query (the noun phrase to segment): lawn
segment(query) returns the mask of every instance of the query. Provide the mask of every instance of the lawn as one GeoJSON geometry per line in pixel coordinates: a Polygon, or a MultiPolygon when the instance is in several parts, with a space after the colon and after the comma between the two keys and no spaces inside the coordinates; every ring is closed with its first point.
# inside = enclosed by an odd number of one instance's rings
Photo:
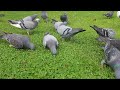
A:
{"type": "MultiPolygon", "coordinates": [[[[112,19],[108,19],[102,15],[102,14],[106,12],[106,11],[67,11],[69,22],[68,26],[70,26],[74,28],[83,28],[87,31],[78,34],[75,36],[69,41],[65,41],[61,39],[59,35],[55,30],[52,23],[51,22],[47,23],[46,23],[41,19],[40,15],[41,11],[0,11],[0,14],[5,14],[5,16],[4,17],[0,17],[0,30],[19,34],[27,35],[26,31],[17,28],[10,25],[7,20],[18,20],[27,16],[35,14],[39,14],[38,18],[41,20],[37,28],[34,29],[32,34],[29,36],[31,40],[35,45],[36,49],[34,50],[26,50],[20,49],[20,50],[10,47],[9,48],[9,43],[4,40],[0,40],[0,78],[5,79],[27,79],[25,78],[34,79],[114,79],[114,73],[111,69],[110,67],[106,67],[102,68],[100,64],[102,59],[104,59],[104,54],[103,49],[99,48],[105,44],[98,42],[95,38],[99,36],[96,33],[93,29],[88,26],[92,25],[96,25],[100,27],[109,28],[113,28],[116,32],[116,38],[119,38],[120,34],[119,32],[120,26],[120,20],[117,18],[116,11],[112,19]],[[57,38],[59,42],[58,54],[54,57],[49,50],[45,49],[44,48],[42,44],[43,37],[45,32],[49,32],[57,38]]],[[[48,16],[57,20],[60,20],[60,15],[64,12],[60,11],[48,11],[48,16]]]]}

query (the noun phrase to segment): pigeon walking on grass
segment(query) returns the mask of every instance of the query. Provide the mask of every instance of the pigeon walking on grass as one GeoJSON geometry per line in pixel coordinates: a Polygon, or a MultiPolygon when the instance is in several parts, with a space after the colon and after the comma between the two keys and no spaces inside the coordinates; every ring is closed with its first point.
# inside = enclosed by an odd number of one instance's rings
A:
{"type": "Polygon", "coordinates": [[[104,60],[103,59],[101,63],[102,65],[105,64],[109,66],[113,69],[115,73],[115,77],[116,79],[120,79],[120,50],[117,50],[119,49],[115,47],[118,46],[114,44],[119,43],[120,46],[120,40],[118,41],[119,40],[115,40],[109,39],[106,43],[104,50],[105,55],[105,59],[104,60]]]}
{"type": "Polygon", "coordinates": [[[110,17],[111,19],[114,13],[114,11],[110,11],[104,14],[103,15],[110,19],[110,17]]]}
{"type": "Polygon", "coordinates": [[[48,15],[46,11],[41,11],[41,16],[45,22],[48,22],[48,15]]]}
{"type": "Polygon", "coordinates": [[[11,46],[17,49],[29,49],[34,50],[35,48],[34,44],[30,42],[30,40],[27,36],[19,35],[21,34],[8,33],[4,32],[2,33],[4,34],[0,35],[0,39],[4,39],[10,43],[9,47],[10,46],[11,46]]]}
{"type": "Polygon", "coordinates": [[[10,24],[11,25],[15,27],[20,28],[24,30],[26,30],[28,35],[31,34],[29,32],[37,27],[39,22],[40,22],[40,19],[37,19],[33,21],[28,21],[30,20],[27,21],[21,20],[17,22],[17,21],[12,20],[8,20],[8,21],[10,24]]]}
{"type": "Polygon", "coordinates": [[[54,26],[58,34],[61,35],[62,38],[70,39],[72,37],[77,34],[84,31],[87,31],[81,28],[72,28],[68,26],[66,26],[66,23],[62,22],[56,22],[55,21],[54,26]]]}
{"type": "Polygon", "coordinates": [[[113,39],[115,36],[115,31],[113,29],[107,28],[101,28],[95,25],[91,26],[90,27],[94,29],[99,36],[97,39],[97,40],[102,41],[106,42],[104,41],[108,38],[113,39]]]}
{"type": "Polygon", "coordinates": [[[43,46],[46,48],[50,49],[51,53],[54,55],[58,54],[57,53],[57,49],[58,45],[59,44],[57,39],[52,35],[49,34],[51,33],[46,32],[48,33],[45,33],[43,40],[43,46]]]}

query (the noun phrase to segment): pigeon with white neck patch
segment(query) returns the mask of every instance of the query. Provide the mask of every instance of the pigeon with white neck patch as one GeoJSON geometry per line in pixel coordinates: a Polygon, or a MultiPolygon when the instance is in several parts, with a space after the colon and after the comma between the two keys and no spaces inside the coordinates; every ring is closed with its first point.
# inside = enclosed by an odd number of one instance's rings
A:
{"type": "Polygon", "coordinates": [[[9,42],[11,44],[8,46],[11,46],[17,49],[29,49],[34,50],[35,48],[34,44],[30,42],[30,39],[26,36],[18,34],[11,33],[1,32],[4,34],[0,35],[0,39],[3,39],[9,42]]]}
{"type": "Polygon", "coordinates": [[[56,55],[57,54],[57,50],[58,44],[59,44],[57,39],[52,35],[51,36],[49,32],[48,32],[46,33],[45,34],[43,40],[43,46],[46,48],[50,49],[50,50],[53,55],[56,55]]]}
{"type": "Polygon", "coordinates": [[[21,20],[18,22],[12,20],[8,20],[8,21],[10,24],[11,25],[15,27],[20,28],[27,31],[28,36],[29,35],[29,31],[33,30],[34,29],[38,26],[38,24],[40,21],[40,19],[37,19],[33,21],[28,21],[30,20],[27,21],[21,20]]]}

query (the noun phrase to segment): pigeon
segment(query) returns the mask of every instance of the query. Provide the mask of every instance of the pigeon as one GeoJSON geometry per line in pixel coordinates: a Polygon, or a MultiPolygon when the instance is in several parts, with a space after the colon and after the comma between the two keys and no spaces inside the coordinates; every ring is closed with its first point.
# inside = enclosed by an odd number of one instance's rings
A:
{"type": "Polygon", "coordinates": [[[34,50],[35,48],[34,44],[30,42],[30,39],[26,36],[20,34],[8,33],[4,32],[2,33],[4,34],[0,35],[0,39],[3,39],[9,42],[11,44],[8,46],[11,46],[17,49],[29,49],[34,50]]]}
{"type": "Polygon", "coordinates": [[[28,35],[30,34],[29,31],[35,29],[38,25],[38,24],[40,21],[41,20],[37,18],[36,20],[32,21],[28,21],[20,20],[19,22],[12,20],[8,20],[8,21],[10,24],[11,25],[15,27],[20,28],[26,30],[28,35]]]}
{"type": "Polygon", "coordinates": [[[120,18],[120,11],[117,11],[117,17],[120,18]]]}
{"type": "Polygon", "coordinates": [[[48,15],[46,11],[41,11],[41,16],[45,22],[48,22],[48,15]]]}
{"type": "Polygon", "coordinates": [[[63,22],[68,22],[68,17],[65,11],[64,14],[60,16],[60,20],[63,22]]]}
{"type": "Polygon", "coordinates": [[[46,48],[50,49],[51,53],[54,55],[58,54],[57,53],[57,49],[58,45],[59,44],[57,39],[52,35],[51,36],[49,32],[46,32],[43,39],[43,46],[46,48]]]}
{"type": "Polygon", "coordinates": [[[110,19],[110,17],[111,19],[114,13],[114,11],[110,11],[105,14],[102,14],[105,16],[110,19]]]}
{"type": "Polygon", "coordinates": [[[82,29],[83,28],[72,28],[66,25],[68,23],[62,22],[56,22],[55,21],[54,26],[58,34],[62,36],[61,37],[65,39],[65,38],[68,39],[69,39],[75,35],[80,32],[87,31],[82,29]]]}
{"type": "Polygon", "coordinates": [[[105,59],[101,61],[102,66],[104,64],[105,64],[111,67],[115,73],[115,77],[116,79],[120,79],[120,50],[119,50],[115,47],[112,45],[111,45],[110,41],[107,41],[104,49],[105,57],[105,59]]]}
{"type": "Polygon", "coordinates": [[[94,25],[93,26],[89,26],[94,29],[99,36],[97,39],[100,41],[104,41],[105,42],[107,38],[113,39],[114,38],[116,33],[115,32],[113,29],[107,28],[99,28],[98,26],[94,25]]]}

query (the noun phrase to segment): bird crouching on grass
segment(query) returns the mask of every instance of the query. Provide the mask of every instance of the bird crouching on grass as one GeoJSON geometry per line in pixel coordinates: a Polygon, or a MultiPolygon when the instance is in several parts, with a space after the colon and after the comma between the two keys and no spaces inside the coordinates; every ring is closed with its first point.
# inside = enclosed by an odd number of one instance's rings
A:
{"type": "Polygon", "coordinates": [[[35,48],[34,44],[30,42],[30,39],[26,36],[19,34],[10,33],[2,32],[1,36],[0,34],[0,39],[3,39],[9,42],[11,44],[8,46],[13,47],[17,49],[29,49],[34,50],[35,48]]]}
{"type": "Polygon", "coordinates": [[[58,45],[59,44],[57,39],[52,35],[51,36],[49,32],[46,32],[43,39],[43,46],[46,48],[50,49],[51,53],[54,55],[58,54],[57,53],[57,49],[58,45]]]}

